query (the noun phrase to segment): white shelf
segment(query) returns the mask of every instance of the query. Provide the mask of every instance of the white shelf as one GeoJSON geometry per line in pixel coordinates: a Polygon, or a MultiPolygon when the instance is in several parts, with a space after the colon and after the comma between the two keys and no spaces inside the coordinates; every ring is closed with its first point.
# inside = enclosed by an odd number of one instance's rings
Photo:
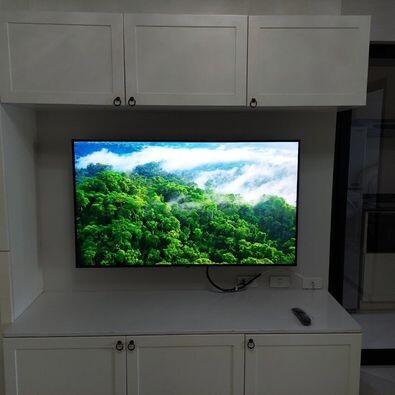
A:
{"type": "Polygon", "coordinates": [[[208,290],[196,291],[85,292],[63,293],[44,293],[12,324],[4,329],[4,337],[90,336],[145,335],[236,333],[360,333],[360,327],[354,320],[326,291],[294,290],[257,290],[251,289],[237,294],[223,294],[208,290]],[[291,312],[291,307],[302,307],[312,318],[312,326],[303,327],[291,312]]]}

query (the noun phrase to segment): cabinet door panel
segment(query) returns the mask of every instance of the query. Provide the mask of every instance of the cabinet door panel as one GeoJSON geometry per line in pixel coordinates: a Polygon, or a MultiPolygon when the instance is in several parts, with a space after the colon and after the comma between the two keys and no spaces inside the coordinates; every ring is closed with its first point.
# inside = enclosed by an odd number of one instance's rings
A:
{"type": "Polygon", "coordinates": [[[126,341],[134,341],[135,347],[134,351],[128,351],[127,367],[128,371],[128,395],[242,395],[244,391],[244,376],[243,335],[188,335],[186,336],[153,336],[133,337],[126,341]]]}
{"type": "Polygon", "coordinates": [[[1,48],[4,55],[2,72],[3,82],[1,97],[3,102],[64,104],[112,104],[114,97],[119,96],[124,99],[123,34],[123,18],[121,14],[71,13],[37,13],[24,12],[20,13],[6,13],[2,18],[3,39],[1,48]]]}
{"type": "Polygon", "coordinates": [[[150,15],[125,15],[125,50],[126,84],[127,97],[135,97],[137,104],[154,105],[245,105],[246,96],[247,17],[243,16],[150,15]]]}
{"type": "Polygon", "coordinates": [[[259,106],[314,106],[337,105],[365,105],[366,97],[369,44],[369,17],[329,16],[251,16],[249,20],[248,81],[248,100],[256,98],[259,106]]]}
{"type": "Polygon", "coordinates": [[[360,335],[326,335],[311,334],[307,335],[247,335],[246,339],[252,338],[255,344],[255,348],[246,350],[246,395],[335,395],[357,395],[359,387],[360,349],[360,335]]]}
{"type": "Polygon", "coordinates": [[[8,395],[126,395],[126,351],[115,351],[117,341],[124,341],[124,337],[105,337],[93,338],[70,338],[4,339],[6,390],[8,395]]]}

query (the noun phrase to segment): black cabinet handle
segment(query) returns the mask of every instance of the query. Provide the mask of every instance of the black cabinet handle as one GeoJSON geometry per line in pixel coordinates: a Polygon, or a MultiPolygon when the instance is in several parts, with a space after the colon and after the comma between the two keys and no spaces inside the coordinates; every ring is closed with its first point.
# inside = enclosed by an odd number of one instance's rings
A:
{"type": "Polygon", "coordinates": [[[117,341],[116,345],[115,347],[117,351],[123,351],[124,349],[124,343],[121,341],[117,341]]]}
{"type": "Polygon", "coordinates": [[[114,98],[113,102],[114,106],[118,107],[119,106],[122,104],[121,98],[119,96],[115,98],[114,98]]]}
{"type": "Polygon", "coordinates": [[[252,108],[256,108],[258,104],[256,98],[251,98],[250,103],[250,107],[252,108]]]}
{"type": "Polygon", "coordinates": [[[132,340],[130,340],[127,347],[129,351],[134,351],[135,349],[135,342],[132,340]]]}
{"type": "Polygon", "coordinates": [[[247,347],[251,350],[255,348],[255,344],[253,339],[249,339],[247,345],[247,347]]]}
{"type": "Polygon", "coordinates": [[[134,106],[136,105],[136,101],[134,97],[132,96],[131,96],[128,101],[128,105],[130,106],[134,106]]]}

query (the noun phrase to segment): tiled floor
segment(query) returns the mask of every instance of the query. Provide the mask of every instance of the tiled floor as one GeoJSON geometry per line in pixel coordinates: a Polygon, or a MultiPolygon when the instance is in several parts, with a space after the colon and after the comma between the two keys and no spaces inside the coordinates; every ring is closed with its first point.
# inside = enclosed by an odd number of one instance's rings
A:
{"type": "MultiPolygon", "coordinates": [[[[377,312],[373,313],[361,313],[352,315],[355,320],[362,326],[363,332],[362,348],[373,348],[377,349],[388,348],[395,348],[395,312],[377,312]]],[[[395,391],[391,394],[395,395],[395,391]]]]}
{"type": "Polygon", "coordinates": [[[361,380],[360,395],[395,395],[395,366],[388,367],[384,366],[375,366],[373,367],[362,367],[361,372],[361,380]]]}

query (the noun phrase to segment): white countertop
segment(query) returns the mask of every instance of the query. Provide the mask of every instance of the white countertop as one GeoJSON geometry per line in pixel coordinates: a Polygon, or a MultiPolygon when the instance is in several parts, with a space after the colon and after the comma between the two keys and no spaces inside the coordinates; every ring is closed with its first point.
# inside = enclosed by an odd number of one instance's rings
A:
{"type": "Polygon", "coordinates": [[[121,335],[191,334],[226,333],[360,333],[360,327],[354,320],[326,291],[319,290],[250,289],[236,294],[224,294],[209,290],[173,291],[137,291],[50,293],[44,293],[12,324],[5,328],[4,337],[87,336],[121,335]],[[291,311],[291,307],[301,307],[312,317],[312,325],[308,327],[302,326],[291,311]]]}

